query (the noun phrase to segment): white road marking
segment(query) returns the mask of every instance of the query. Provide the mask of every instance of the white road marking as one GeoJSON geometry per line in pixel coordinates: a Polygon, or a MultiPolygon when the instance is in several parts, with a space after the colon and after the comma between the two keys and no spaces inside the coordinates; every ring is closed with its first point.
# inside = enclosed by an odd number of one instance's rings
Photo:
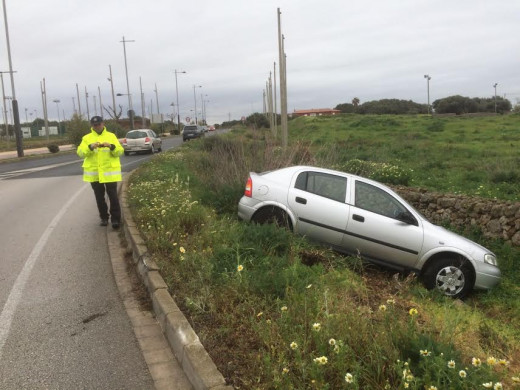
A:
{"type": "Polygon", "coordinates": [[[0,316],[0,357],[1,359],[3,349],[9,333],[13,318],[22,296],[25,285],[30,275],[32,269],[35,263],[45,246],[50,236],[64,215],[76,199],[88,186],[84,184],[70,199],[61,209],[50,223],[42,235],[25,262],[24,266],[17,278],[11,290],[0,316]]]}

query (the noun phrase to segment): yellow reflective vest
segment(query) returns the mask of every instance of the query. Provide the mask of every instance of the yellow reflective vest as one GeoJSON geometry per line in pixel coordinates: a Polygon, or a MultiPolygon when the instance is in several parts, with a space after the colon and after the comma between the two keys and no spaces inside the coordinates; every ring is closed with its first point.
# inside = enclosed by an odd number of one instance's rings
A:
{"type": "Polygon", "coordinates": [[[83,166],[83,181],[88,182],[97,182],[104,183],[122,181],[121,165],[119,157],[123,154],[124,150],[116,136],[105,128],[99,135],[95,130],[91,128],[91,132],[83,137],[81,143],[77,149],[77,154],[80,158],[84,158],[83,166]],[[99,142],[102,143],[107,142],[116,146],[113,150],[107,147],[97,148],[90,150],[89,145],[99,142]]]}

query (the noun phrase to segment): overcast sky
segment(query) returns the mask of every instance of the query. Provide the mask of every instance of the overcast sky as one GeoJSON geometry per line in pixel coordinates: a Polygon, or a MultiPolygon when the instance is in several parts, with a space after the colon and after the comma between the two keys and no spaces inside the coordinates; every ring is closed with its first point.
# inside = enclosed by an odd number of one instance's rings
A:
{"type": "MultiPolygon", "coordinates": [[[[73,112],[73,96],[77,109],[76,83],[79,87],[82,112],[86,115],[85,86],[89,94],[90,116],[95,115],[94,96],[99,107],[99,86],[103,105],[112,105],[109,70],[111,64],[115,93],[127,93],[122,38],[134,41],[126,44],[129,83],[134,109],[141,116],[140,77],[147,111],[157,112],[155,86],[157,85],[160,112],[171,116],[176,102],[174,69],[188,73],[178,75],[180,118],[193,117],[195,88],[198,112],[204,98],[209,123],[217,123],[263,111],[262,93],[274,63],[278,63],[277,10],[280,6],[287,61],[288,109],[330,108],[358,97],[361,102],[391,98],[427,103],[427,82],[423,75],[430,74],[430,101],[456,94],[472,97],[490,97],[494,95],[493,84],[498,83],[497,94],[509,98],[514,105],[520,100],[520,0],[366,0],[362,1],[318,0],[192,0],[186,1],[164,0],[5,0],[6,5],[16,92],[22,123],[27,109],[28,120],[43,116],[40,82],[46,80],[49,118],[56,119],[58,106],[51,100],[59,99],[60,116],[70,117],[73,112]]],[[[2,17],[0,36],[0,71],[9,71],[4,21],[2,17]]],[[[5,95],[12,96],[9,74],[4,74],[5,95]]],[[[125,112],[128,108],[128,96],[115,97],[125,112]]]]}

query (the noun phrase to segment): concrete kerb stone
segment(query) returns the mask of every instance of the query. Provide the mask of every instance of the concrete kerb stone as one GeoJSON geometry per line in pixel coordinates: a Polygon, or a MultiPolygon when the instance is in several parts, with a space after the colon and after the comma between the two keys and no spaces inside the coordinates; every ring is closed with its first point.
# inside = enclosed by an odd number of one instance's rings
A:
{"type": "Polygon", "coordinates": [[[126,194],[129,176],[127,174],[119,188],[122,210],[123,231],[126,238],[134,260],[137,265],[138,273],[148,290],[152,300],[155,316],[159,322],[174,355],[181,365],[185,374],[188,378],[195,390],[233,390],[232,386],[226,385],[224,378],[201,343],[197,335],[167,290],[167,286],[159,272],[156,264],[148,255],[148,250],[144,241],[140,235],[136,225],[131,215],[127,202],[126,194]]]}

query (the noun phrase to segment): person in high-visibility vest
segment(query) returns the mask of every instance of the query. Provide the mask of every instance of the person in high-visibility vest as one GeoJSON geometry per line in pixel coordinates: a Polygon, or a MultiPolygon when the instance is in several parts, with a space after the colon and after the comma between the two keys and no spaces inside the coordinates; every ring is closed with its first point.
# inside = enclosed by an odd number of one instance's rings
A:
{"type": "Polygon", "coordinates": [[[78,156],[84,159],[83,165],[83,181],[90,182],[94,192],[101,222],[100,226],[107,226],[110,217],[113,229],[119,229],[121,222],[121,210],[118,198],[117,189],[117,182],[122,180],[120,157],[124,152],[124,150],[116,136],[112,133],[108,131],[104,125],[103,118],[99,116],[93,116],[90,121],[91,125],[91,132],[83,137],[82,141],[77,150],[78,156]],[[109,212],[105,196],[105,191],[108,196],[110,203],[110,212],[109,212]]]}

